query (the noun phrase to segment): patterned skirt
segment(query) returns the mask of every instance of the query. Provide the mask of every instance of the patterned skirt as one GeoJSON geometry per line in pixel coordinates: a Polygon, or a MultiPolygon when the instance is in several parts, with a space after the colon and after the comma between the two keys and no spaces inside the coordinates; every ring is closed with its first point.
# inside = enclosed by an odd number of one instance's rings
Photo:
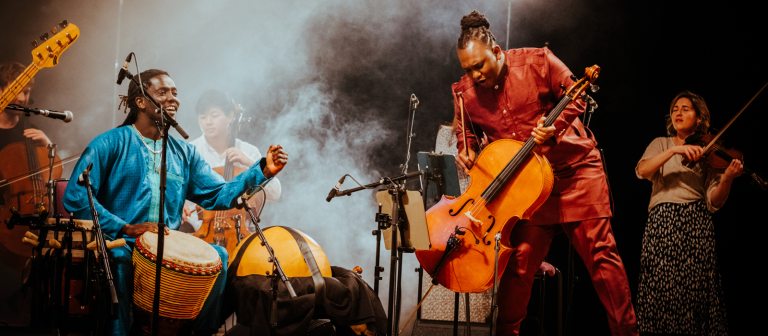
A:
{"type": "Polygon", "coordinates": [[[637,302],[637,314],[640,331],[646,333],[705,335],[727,335],[727,325],[726,312],[715,248],[715,232],[711,214],[703,200],[684,204],[670,203],[661,203],[650,210],[642,245],[640,277],[637,302]]]}

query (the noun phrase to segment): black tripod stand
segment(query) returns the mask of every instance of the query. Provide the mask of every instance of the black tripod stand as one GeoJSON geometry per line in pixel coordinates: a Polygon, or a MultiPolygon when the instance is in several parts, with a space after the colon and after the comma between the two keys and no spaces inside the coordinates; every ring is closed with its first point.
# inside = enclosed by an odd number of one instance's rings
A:
{"type": "Polygon", "coordinates": [[[337,192],[334,196],[349,195],[360,190],[376,188],[383,185],[387,186],[387,191],[392,201],[392,209],[389,215],[381,212],[381,206],[376,216],[378,227],[373,233],[377,238],[377,250],[374,277],[374,291],[378,294],[378,283],[381,278],[380,274],[384,269],[380,265],[379,255],[382,230],[391,229],[390,277],[389,281],[388,302],[387,314],[388,318],[387,334],[394,336],[398,335],[401,295],[402,256],[404,252],[411,253],[415,251],[407,237],[402,232],[401,224],[406,223],[402,199],[405,192],[405,183],[400,182],[423,175],[424,171],[415,171],[392,178],[384,177],[377,182],[337,192]]]}
{"type": "MultiPolygon", "coordinates": [[[[273,328],[278,325],[278,310],[277,306],[278,292],[278,279],[283,282],[291,298],[296,298],[297,295],[291,283],[285,273],[271,246],[269,244],[259,224],[260,220],[253,210],[248,204],[248,200],[254,195],[260,191],[264,192],[264,187],[271,179],[271,177],[255,188],[256,191],[248,192],[239,198],[238,206],[245,209],[249,216],[262,245],[266,249],[269,254],[269,261],[273,266],[271,274],[269,275],[271,284],[272,304],[270,312],[270,326],[273,328]]],[[[236,264],[232,271],[237,272],[236,264]]],[[[246,244],[241,249],[246,250],[247,246],[246,244]]],[[[261,205],[263,209],[264,200],[261,205]]]]}

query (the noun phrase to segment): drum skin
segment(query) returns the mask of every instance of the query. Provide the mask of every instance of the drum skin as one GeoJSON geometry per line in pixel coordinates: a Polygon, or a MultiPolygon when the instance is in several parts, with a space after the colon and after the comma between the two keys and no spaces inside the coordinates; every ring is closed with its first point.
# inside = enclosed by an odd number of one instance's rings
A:
{"type": "MultiPolygon", "coordinates": [[[[275,255],[287,277],[311,277],[312,273],[307,265],[296,241],[291,233],[281,226],[273,226],[263,229],[264,237],[274,251],[275,255]]],[[[250,235],[256,235],[248,246],[236,271],[236,276],[259,275],[267,275],[272,273],[273,266],[269,259],[269,254],[266,248],[261,244],[261,240],[257,232],[250,235]]],[[[299,230],[292,228],[292,230],[298,232],[307,242],[323,277],[332,277],[331,266],[326,254],[315,240],[299,230]]],[[[230,255],[230,265],[238,254],[243,244],[251,238],[250,236],[242,240],[230,255]]]]}

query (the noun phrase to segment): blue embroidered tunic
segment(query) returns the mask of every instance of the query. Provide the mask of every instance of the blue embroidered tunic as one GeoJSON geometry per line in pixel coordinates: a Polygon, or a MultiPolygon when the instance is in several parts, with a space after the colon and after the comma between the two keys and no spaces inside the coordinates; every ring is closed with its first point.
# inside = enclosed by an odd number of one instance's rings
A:
{"type": "MultiPolygon", "coordinates": [[[[94,163],[90,175],[95,204],[102,230],[110,239],[123,238],[133,241],[131,237],[123,236],[120,229],[126,224],[135,224],[158,221],[159,199],[159,173],[161,140],[155,141],[143,137],[132,125],[115,128],[96,137],[86,148],[75,167],[64,197],[65,208],[80,219],[92,219],[86,191],[83,184],[74,183],[88,164],[94,163]]],[[[256,186],[265,180],[259,164],[254,165],[231,181],[226,183],[222,177],[214,172],[192,145],[171,136],[168,141],[167,166],[167,179],[165,205],[165,223],[169,229],[177,229],[180,225],[184,200],[188,199],[209,210],[231,209],[236,203],[237,197],[248,189],[256,186]]]]}

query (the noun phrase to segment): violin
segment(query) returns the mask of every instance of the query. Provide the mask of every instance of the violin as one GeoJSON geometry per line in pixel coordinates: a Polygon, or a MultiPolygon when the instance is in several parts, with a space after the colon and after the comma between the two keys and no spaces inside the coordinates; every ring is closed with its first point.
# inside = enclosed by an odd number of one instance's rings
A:
{"type": "MultiPolygon", "coordinates": [[[[450,290],[459,293],[473,293],[485,291],[493,285],[495,279],[499,278],[505,269],[512,251],[508,243],[512,230],[517,223],[526,221],[548,198],[554,183],[554,174],[551,166],[545,157],[534,152],[535,142],[532,136],[524,142],[508,139],[497,140],[486,146],[478,156],[469,173],[471,181],[465,192],[455,198],[444,197],[426,213],[430,244],[430,250],[417,250],[415,254],[421,265],[432,277],[435,284],[439,283],[450,290]]],[[[600,68],[595,65],[585,70],[585,76],[574,83],[548,115],[544,123],[546,127],[552,125],[566,107],[574,100],[582,98],[584,91],[598,76],[600,68]]],[[[459,107],[464,105],[459,96],[459,107]]]]}
{"type": "MultiPolygon", "coordinates": [[[[696,145],[706,148],[702,158],[697,161],[691,161],[683,160],[683,164],[692,169],[697,162],[701,162],[709,167],[716,170],[725,170],[735,158],[744,162],[744,156],[739,150],[723,146],[719,141],[715,140],[713,135],[709,133],[705,134],[695,133],[685,139],[685,144],[690,145],[696,145]]],[[[756,172],[744,165],[743,168],[744,173],[751,177],[753,181],[763,190],[768,190],[768,182],[756,172]]]]}
{"type": "MultiPolygon", "coordinates": [[[[724,147],[720,141],[715,141],[714,135],[710,133],[702,134],[700,131],[687,137],[685,140],[685,145],[697,145],[705,148],[705,153],[699,161],[705,162],[707,166],[716,169],[723,169],[727,168],[731,161],[735,159],[743,161],[743,154],[736,149],[724,147]]],[[[685,162],[686,166],[690,168],[697,162],[685,162]]]]}
{"type": "MultiPolygon", "coordinates": [[[[698,162],[703,161],[708,167],[719,170],[725,170],[733,159],[737,159],[743,162],[744,158],[742,153],[736,149],[724,147],[721,142],[721,138],[725,132],[763,91],[768,87],[768,83],[766,83],[751,98],[742,108],[737,114],[733,116],[729,122],[716,134],[698,132],[686,137],[685,144],[694,145],[698,145],[704,148],[704,152],[700,160],[688,162],[686,159],[682,163],[691,169],[698,162]]],[[[744,172],[751,177],[756,184],[763,190],[768,190],[768,182],[745,165],[744,172]]]]}

